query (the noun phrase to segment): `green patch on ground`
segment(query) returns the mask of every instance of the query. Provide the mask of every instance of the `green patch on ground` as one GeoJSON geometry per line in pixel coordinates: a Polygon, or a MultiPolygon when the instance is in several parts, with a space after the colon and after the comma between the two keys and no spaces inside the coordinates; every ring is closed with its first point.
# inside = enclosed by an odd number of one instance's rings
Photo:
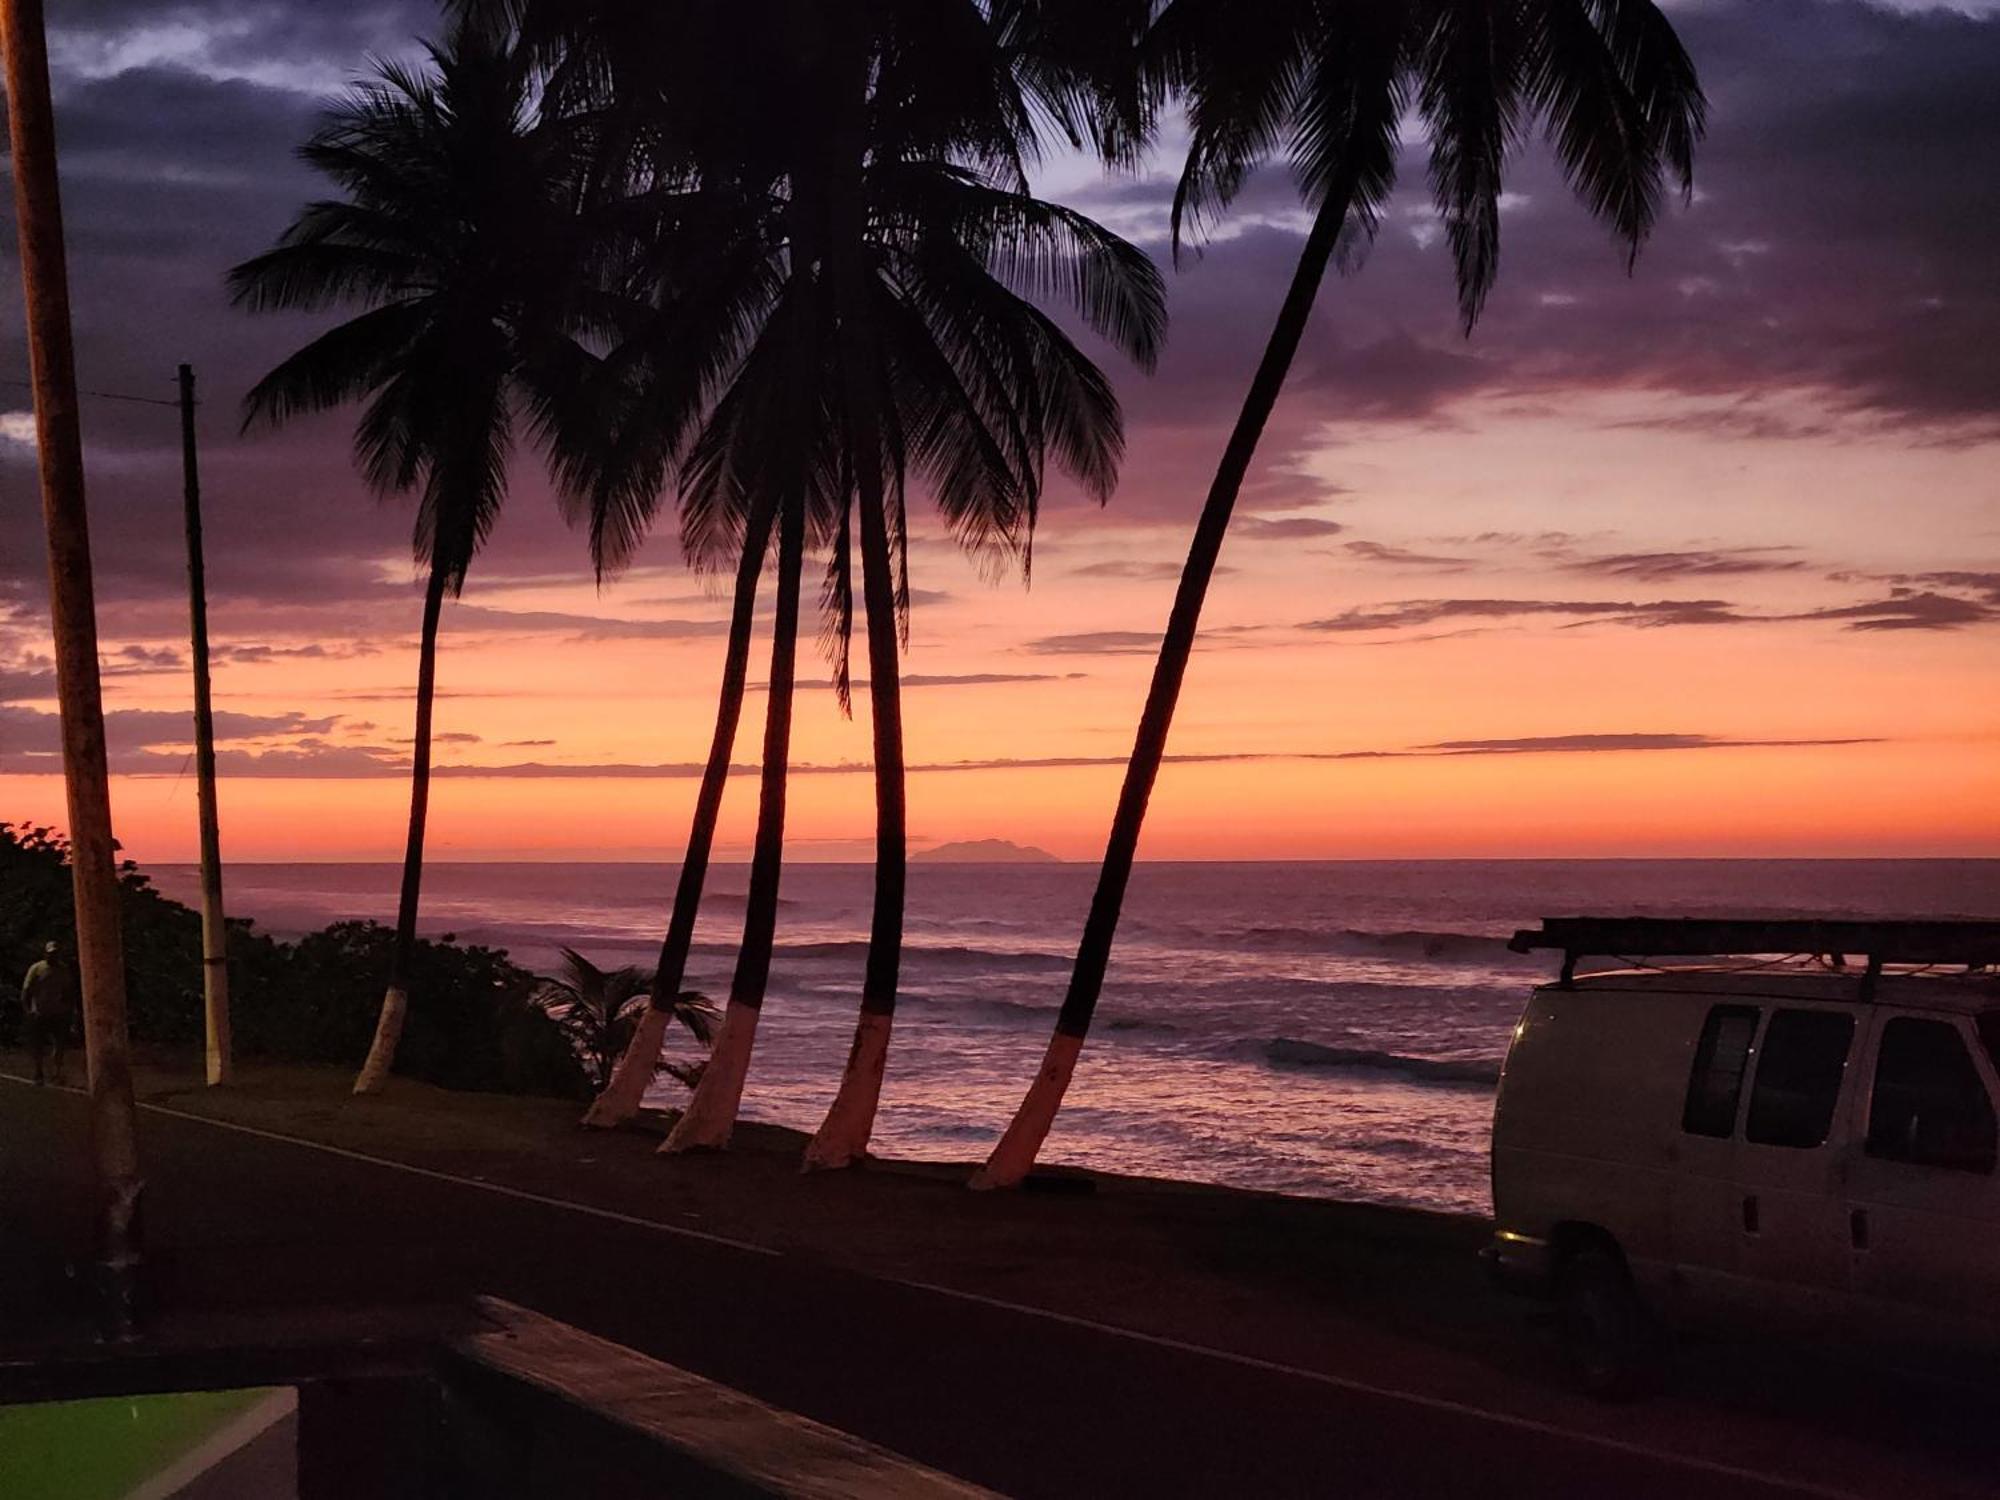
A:
{"type": "Polygon", "coordinates": [[[0,1496],[58,1500],[118,1500],[199,1446],[271,1394],[266,1388],[109,1398],[0,1407],[0,1496]]]}

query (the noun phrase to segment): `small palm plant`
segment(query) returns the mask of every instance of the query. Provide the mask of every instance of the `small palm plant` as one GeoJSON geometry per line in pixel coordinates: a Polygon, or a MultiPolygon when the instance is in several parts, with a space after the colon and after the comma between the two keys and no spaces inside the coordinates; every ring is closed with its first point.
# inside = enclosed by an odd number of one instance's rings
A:
{"type": "MultiPolygon", "coordinates": [[[[530,1001],[566,1035],[587,1073],[593,1089],[603,1090],[650,1002],[653,974],[633,965],[605,971],[571,948],[562,948],[562,975],[546,979],[530,1001]]],[[[718,1014],[708,1000],[696,991],[679,992],[668,1011],[704,1051],[711,1046],[718,1014]]],[[[656,1072],[666,1072],[691,1089],[699,1082],[706,1058],[679,1062],[656,1059],[656,1072]]]]}

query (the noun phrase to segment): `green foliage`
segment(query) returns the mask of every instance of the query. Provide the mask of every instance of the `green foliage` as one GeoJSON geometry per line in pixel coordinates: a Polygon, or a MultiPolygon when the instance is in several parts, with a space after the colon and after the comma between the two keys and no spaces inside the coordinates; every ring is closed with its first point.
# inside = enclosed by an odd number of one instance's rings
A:
{"type": "MultiPolygon", "coordinates": [[[[529,1002],[564,1031],[586,1071],[594,1091],[601,1092],[610,1084],[613,1072],[649,1004],[655,978],[653,972],[632,966],[602,970],[571,948],[564,947],[561,977],[544,980],[529,1002]]],[[[701,1048],[711,1049],[720,1017],[714,1006],[699,992],[683,991],[673,1001],[671,1019],[685,1028],[701,1048]]],[[[690,1063],[656,1062],[656,1071],[668,1073],[692,1089],[698,1081],[706,1058],[690,1063]]]]}
{"type": "MultiPolygon", "coordinates": [[[[495,949],[419,940],[410,959],[410,1016],[398,1055],[398,1072],[445,1087],[583,1098],[590,1094],[584,1072],[562,1031],[529,1002],[540,981],[495,949]]],[[[247,921],[234,921],[230,937],[231,1010],[239,1052],[284,1061],[358,1066],[372,1037],[393,930],[372,922],[341,922],[288,944],[254,932],[247,921]]],[[[200,917],[194,910],[162,896],[129,860],[120,869],[129,1023],[135,1041],[169,1045],[191,1045],[202,1038],[200,917]]],[[[18,978],[52,938],[73,952],[73,912],[67,840],[49,828],[0,824],[0,1033],[15,1024],[18,978]]]]}

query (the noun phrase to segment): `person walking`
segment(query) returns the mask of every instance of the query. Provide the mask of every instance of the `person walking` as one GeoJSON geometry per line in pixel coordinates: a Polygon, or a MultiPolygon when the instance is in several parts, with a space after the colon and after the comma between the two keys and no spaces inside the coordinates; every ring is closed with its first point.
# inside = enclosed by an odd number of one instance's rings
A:
{"type": "Polygon", "coordinates": [[[50,1073],[58,1087],[64,1083],[64,1061],[75,1012],[75,978],[56,941],[46,943],[43,958],[29,967],[23,981],[21,994],[24,1014],[24,1041],[32,1057],[35,1085],[44,1085],[50,1073]]]}

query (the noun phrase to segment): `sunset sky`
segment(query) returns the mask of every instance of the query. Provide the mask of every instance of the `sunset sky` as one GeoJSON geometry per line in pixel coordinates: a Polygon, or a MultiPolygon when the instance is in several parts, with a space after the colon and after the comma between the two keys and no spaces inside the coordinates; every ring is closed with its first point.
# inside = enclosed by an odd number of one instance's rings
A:
{"type": "MultiPolygon", "coordinates": [[[[1471,339],[1456,330],[1448,261],[1413,149],[1399,197],[1365,266],[1328,286],[1230,537],[1142,849],[1147,858],[1329,858],[1398,856],[2000,854],[2000,288],[1991,236],[2000,219],[2000,6],[1882,8],[1846,0],[1702,0],[1670,6],[1705,78],[1713,120],[1692,205],[1671,211],[1632,273],[1532,147],[1515,162],[1499,291],[1471,339]]],[[[352,414],[239,436],[242,390],[317,324],[232,311],[221,275],[268,244],[317,185],[290,157],[329,90],[434,24],[427,4],[78,0],[51,8],[82,385],[168,399],[179,360],[199,370],[225,853],[237,859],[389,859],[401,853],[418,605],[406,509],[368,496],[346,455],[352,414]]],[[[1151,379],[1104,353],[1128,410],[1124,482],[1103,512],[1064,492],[1044,512],[1032,582],[987,579],[930,525],[913,545],[907,720],[914,843],[996,837],[1096,857],[1192,522],[1304,232],[1289,183],[1275,173],[1171,280],[1170,352],[1151,379]]],[[[525,450],[504,521],[444,620],[432,858],[674,858],[712,723],[727,599],[681,565],[668,524],[629,571],[597,588],[525,450]]],[[[85,425],[119,837],[140,860],[187,860],[195,847],[177,425],[168,408],[91,399],[85,425]]],[[[0,317],[0,819],[62,822],[42,546],[12,239],[0,317]]],[[[796,858],[864,857],[872,819],[865,695],[844,721],[806,644],[790,825],[796,858]]],[[[1109,181],[1081,162],[1052,163],[1043,185],[1166,258],[1172,140],[1146,173],[1109,181]]],[[[724,857],[745,857],[755,799],[749,775],[734,779],[720,834],[724,857]]],[[[761,699],[752,697],[737,760],[755,760],[761,699]]]]}

